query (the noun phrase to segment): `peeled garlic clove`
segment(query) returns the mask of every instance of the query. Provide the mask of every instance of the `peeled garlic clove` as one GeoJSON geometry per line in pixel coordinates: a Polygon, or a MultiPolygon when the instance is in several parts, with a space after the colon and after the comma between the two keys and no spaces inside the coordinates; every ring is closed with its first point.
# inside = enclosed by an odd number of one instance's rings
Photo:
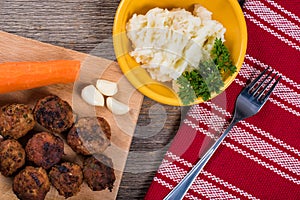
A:
{"type": "Polygon", "coordinates": [[[104,102],[105,102],[103,95],[98,91],[96,87],[92,85],[88,85],[82,90],[81,95],[82,97],[88,104],[96,106],[104,106],[104,102]]]}
{"type": "Polygon", "coordinates": [[[106,100],[106,104],[108,109],[114,114],[119,115],[123,115],[129,112],[129,108],[128,105],[125,104],[111,97],[108,97],[106,100]]]}
{"type": "Polygon", "coordinates": [[[97,80],[96,86],[99,91],[104,95],[107,96],[111,96],[115,95],[118,91],[117,83],[105,80],[99,79],[101,80],[97,80]]]}

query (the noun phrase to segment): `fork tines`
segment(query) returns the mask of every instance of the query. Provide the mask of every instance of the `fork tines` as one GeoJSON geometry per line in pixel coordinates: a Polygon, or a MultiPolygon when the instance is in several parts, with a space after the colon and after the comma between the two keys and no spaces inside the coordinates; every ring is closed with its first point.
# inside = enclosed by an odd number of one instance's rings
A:
{"type": "Polygon", "coordinates": [[[271,77],[272,74],[274,74],[274,70],[272,70],[267,74],[266,74],[269,70],[270,67],[268,66],[260,75],[247,86],[249,93],[250,94],[260,101],[265,101],[270,95],[280,80],[281,78],[281,76],[276,73],[271,77]]]}

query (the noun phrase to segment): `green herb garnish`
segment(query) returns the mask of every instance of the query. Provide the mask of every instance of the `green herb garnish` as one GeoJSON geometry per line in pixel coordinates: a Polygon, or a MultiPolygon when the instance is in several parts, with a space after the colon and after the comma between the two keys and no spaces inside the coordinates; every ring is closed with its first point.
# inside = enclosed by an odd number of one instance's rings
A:
{"type": "Polygon", "coordinates": [[[226,46],[223,43],[221,39],[216,39],[213,48],[211,52],[211,58],[212,59],[200,62],[198,68],[194,69],[191,71],[186,71],[176,80],[179,87],[178,94],[183,104],[187,105],[193,102],[197,98],[202,97],[203,101],[210,99],[212,93],[220,93],[221,89],[224,85],[223,79],[226,79],[227,75],[232,75],[236,70],[236,66],[233,65],[230,57],[230,53],[226,46]]]}
{"type": "Polygon", "coordinates": [[[229,73],[229,75],[232,75],[235,71],[236,73],[236,67],[232,62],[229,50],[228,49],[224,44],[221,39],[218,39],[218,37],[215,41],[214,46],[211,52],[211,55],[213,60],[220,72],[220,73],[225,75],[225,74],[229,73]]]}

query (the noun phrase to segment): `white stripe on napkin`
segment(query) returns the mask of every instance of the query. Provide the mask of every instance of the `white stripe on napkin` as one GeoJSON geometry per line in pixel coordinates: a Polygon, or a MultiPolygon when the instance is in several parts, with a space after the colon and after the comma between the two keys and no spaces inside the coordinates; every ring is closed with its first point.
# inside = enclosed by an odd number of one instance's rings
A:
{"type": "Polygon", "coordinates": [[[265,25],[261,23],[248,13],[245,10],[244,15],[249,21],[251,21],[258,26],[272,35],[276,37],[283,42],[295,49],[299,51],[300,51],[300,47],[295,43],[286,38],[274,30],[273,30],[265,25]]]}
{"type": "MultiPolygon", "coordinates": [[[[213,184],[198,177],[197,177],[190,188],[190,189],[199,194],[211,199],[216,199],[220,198],[229,199],[237,199],[237,197],[232,194],[230,194],[213,184]]],[[[163,160],[163,161],[159,169],[158,168],[158,173],[168,178],[177,183],[187,174],[186,170],[179,167],[171,162],[167,161],[168,160],[163,160]]]]}
{"type": "MultiPolygon", "coordinates": [[[[287,85],[286,86],[283,82],[279,82],[279,83],[274,91],[273,90],[272,96],[276,96],[279,99],[298,108],[300,108],[300,103],[299,98],[300,100],[300,94],[298,93],[287,85]]],[[[239,75],[243,77],[247,80],[253,76],[253,73],[258,74],[261,72],[249,64],[248,63],[244,63],[243,66],[239,72],[239,75]]],[[[274,70],[273,74],[278,73],[281,75],[280,73],[274,70]]],[[[273,70],[271,66],[269,70],[273,70]]],[[[243,86],[247,83],[243,82],[243,86]]]]}
{"type": "Polygon", "coordinates": [[[259,18],[266,22],[269,26],[273,27],[277,30],[281,31],[283,35],[284,34],[285,34],[298,41],[300,41],[300,37],[299,32],[300,27],[296,24],[295,23],[290,21],[285,17],[278,13],[272,10],[261,2],[256,0],[248,0],[246,5],[244,9],[249,10],[253,13],[259,18]]]}
{"type": "MultiPolygon", "coordinates": [[[[293,177],[270,164],[251,154],[251,153],[241,149],[234,145],[226,141],[224,141],[220,144],[226,146],[238,153],[253,161],[262,166],[268,169],[286,179],[298,185],[300,185],[300,180],[294,177],[293,177]]],[[[183,122],[187,125],[196,130],[200,132],[209,137],[213,138],[215,137],[212,137],[213,134],[206,130],[205,130],[198,125],[193,123],[192,121],[185,119],[183,122]]]]}
{"type": "MultiPolygon", "coordinates": [[[[231,183],[227,182],[216,176],[211,173],[204,170],[203,171],[202,169],[201,174],[214,181],[235,192],[240,194],[240,195],[248,198],[249,199],[257,199],[257,198],[246,192],[236,186],[232,185],[231,183]]],[[[169,151],[166,154],[166,156],[179,163],[183,165],[187,166],[191,168],[193,167],[192,163],[189,162],[176,155],[169,151]]]]}
{"type": "MultiPolygon", "coordinates": [[[[265,137],[270,140],[276,143],[280,146],[293,153],[299,156],[300,158],[300,151],[297,149],[291,146],[279,139],[270,134],[270,133],[263,130],[243,120],[242,121],[238,123],[240,123],[248,128],[252,129],[253,130],[258,134],[265,137]]],[[[216,110],[226,116],[232,118],[232,114],[213,103],[209,101],[208,102],[204,102],[204,104],[205,104],[216,110]]],[[[196,110],[196,107],[195,108],[196,110]]]]}
{"type": "MultiPolygon", "coordinates": [[[[300,161],[296,158],[289,154],[273,146],[261,138],[257,137],[243,129],[235,126],[231,131],[228,137],[245,147],[249,150],[257,153],[267,159],[277,164],[295,174],[300,175],[300,161]]],[[[215,114],[209,110],[200,106],[197,106],[197,109],[191,109],[187,116],[194,118],[198,122],[202,123],[218,132],[223,130],[222,129],[227,123],[226,119],[215,114]]]]}
{"type": "MultiPolygon", "coordinates": [[[[261,67],[264,68],[268,67],[268,65],[255,58],[248,54],[246,54],[245,57],[245,61],[247,61],[248,60],[261,67]]],[[[280,73],[281,77],[282,75],[282,80],[283,80],[289,84],[293,87],[294,87],[300,90],[300,84],[294,81],[287,77],[283,74],[280,73]]],[[[274,72],[278,73],[280,72],[276,71],[274,72]]]]}
{"type": "Polygon", "coordinates": [[[279,5],[275,2],[271,0],[264,0],[267,2],[271,5],[275,7],[283,13],[294,19],[298,22],[300,23],[300,18],[293,13],[292,13],[289,11],[285,9],[281,6],[279,5]]]}

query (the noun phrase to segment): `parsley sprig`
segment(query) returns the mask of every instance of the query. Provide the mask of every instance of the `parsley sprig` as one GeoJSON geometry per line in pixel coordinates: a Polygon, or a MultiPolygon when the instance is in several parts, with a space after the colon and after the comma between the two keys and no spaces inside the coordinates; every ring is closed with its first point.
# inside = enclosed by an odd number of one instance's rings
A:
{"type": "Polygon", "coordinates": [[[232,62],[230,53],[228,49],[224,44],[221,39],[218,39],[218,37],[215,41],[214,46],[211,53],[212,58],[217,67],[221,74],[223,74],[225,78],[225,74],[227,74],[232,75],[235,71],[236,73],[236,67],[232,62]]]}
{"type": "Polygon", "coordinates": [[[204,100],[210,99],[212,93],[220,93],[221,89],[224,85],[223,79],[226,79],[227,75],[232,75],[236,70],[236,66],[234,66],[230,57],[230,52],[224,44],[221,39],[216,39],[213,48],[211,52],[211,60],[201,61],[199,64],[198,68],[194,69],[191,71],[186,71],[177,79],[177,83],[179,87],[178,94],[183,104],[184,105],[188,105],[193,102],[200,97],[204,100]]]}

